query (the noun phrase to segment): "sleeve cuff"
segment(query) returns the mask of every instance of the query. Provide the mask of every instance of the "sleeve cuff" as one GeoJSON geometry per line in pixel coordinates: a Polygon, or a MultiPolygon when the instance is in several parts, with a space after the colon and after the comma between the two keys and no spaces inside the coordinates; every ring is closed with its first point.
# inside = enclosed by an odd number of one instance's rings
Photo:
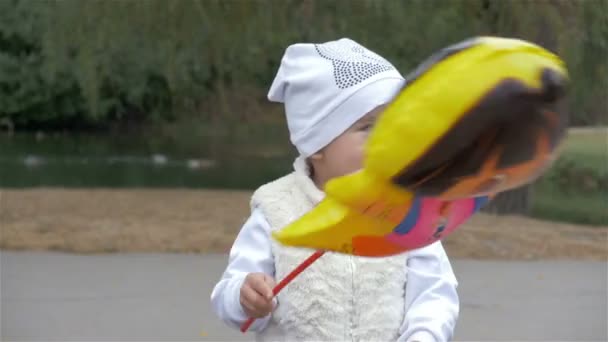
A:
{"type": "Polygon", "coordinates": [[[231,297],[233,301],[232,305],[229,306],[233,311],[231,316],[235,318],[236,322],[239,322],[239,324],[246,321],[248,318],[240,302],[240,290],[245,279],[245,275],[239,279],[233,282],[232,287],[233,285],[232,291],[233,293],[231,297]]]}

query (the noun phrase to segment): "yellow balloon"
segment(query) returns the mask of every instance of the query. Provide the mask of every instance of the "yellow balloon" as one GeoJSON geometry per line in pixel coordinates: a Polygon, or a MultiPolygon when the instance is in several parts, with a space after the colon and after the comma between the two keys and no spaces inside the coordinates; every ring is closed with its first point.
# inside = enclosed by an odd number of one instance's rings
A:
{"type": "Polygon", "coordinates": [[[311,211],[272,236],[282,244],[364,256],[388,256],[428,245],[451,233],[476,212],[496,194],[532,182],[550,167],[565,135],[568,115],[558,107],[566,92],[568,76],[564,62],[556,55],[537,45],[522,40],[494,37],[477,37],[446,48],[433,55],[408,77],[406,85],[379,117],[366,145],[363,168],[358,172],[331,180],[325,187],[326,198],[311,211]]]}

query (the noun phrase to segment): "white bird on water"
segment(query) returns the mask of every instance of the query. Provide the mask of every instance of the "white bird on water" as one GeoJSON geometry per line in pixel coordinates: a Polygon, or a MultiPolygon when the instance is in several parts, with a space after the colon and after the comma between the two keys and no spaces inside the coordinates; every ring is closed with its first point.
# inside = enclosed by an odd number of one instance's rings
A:
{"type": "Polygon", "coordinates": [[[168,162],[168,158],[164,155],[160,154],[154,154],[152,157],[152,162],[157,165],[163,165],[167,163],[168,162]]]}
{"type": "Polygon", "coordinates": [[[26,166],[29,167],[35,167],[40,165],[44,163],[44,159],[43,159],[40,157],[32,155],[29,155],[25,157],[23,161],[26,166]]]}
{"type": "Polygon", "coordinates": [[[215,160],[203,159],[190,159],[187,161],[187,165],[189,169],[194,169],[192,170],[199,169],[205,169],[210,168],[216,166],[217,162],[215,160]]]}

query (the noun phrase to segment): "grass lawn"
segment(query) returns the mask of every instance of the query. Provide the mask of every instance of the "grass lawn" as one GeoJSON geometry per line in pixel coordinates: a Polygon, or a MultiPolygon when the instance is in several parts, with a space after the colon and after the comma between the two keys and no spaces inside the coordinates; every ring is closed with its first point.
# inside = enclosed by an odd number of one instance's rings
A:
{"type": "Polygon", "coordinates": [[[608,191],[606,187],[606,180],[608,176],[608,129],[604,129],[576,130],[571,130],[564,144],[562,154],[554,167],[534,185],[534,196],[532,202],[532,216],[537,218],[594,225],[608,225],[608,191]],[[571,162],[568,172],[557,165],[561,162],[571,162]],[[560,177],[567,183],[561,184],[554,180],[560,177]],[[573,178],[572,173],[585,176],[573,178]]]}

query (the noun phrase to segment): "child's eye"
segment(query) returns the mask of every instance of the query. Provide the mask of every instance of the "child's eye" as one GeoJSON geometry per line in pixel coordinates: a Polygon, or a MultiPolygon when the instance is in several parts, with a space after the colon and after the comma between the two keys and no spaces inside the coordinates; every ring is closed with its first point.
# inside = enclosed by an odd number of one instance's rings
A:
{"type": "Polygon", "coordinates": [[[360,128],[361,131],[368,131],[372,129],[373,125],[372,123],[368,123],[361,125],[360,128]]]}

